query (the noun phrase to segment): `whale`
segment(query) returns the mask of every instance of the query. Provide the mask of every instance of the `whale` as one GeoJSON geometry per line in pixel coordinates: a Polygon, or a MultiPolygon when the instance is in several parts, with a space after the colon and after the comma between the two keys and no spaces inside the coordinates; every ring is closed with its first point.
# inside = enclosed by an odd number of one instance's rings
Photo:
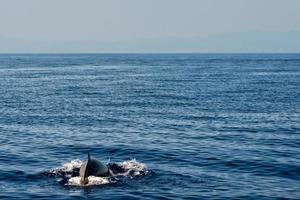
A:
{"type": "Polygon", "coordinates": [[[84,185],[88,184],[88,177],[90,176],[107,177],[114,174],[109,169],[105,164],[104,164],[100,161],[94,158],[91,158],[90,154],[88,152],[88,159],[84,162],[80,168],[79,175],[80,173],[80,182],[83,186],[84,185]]]}

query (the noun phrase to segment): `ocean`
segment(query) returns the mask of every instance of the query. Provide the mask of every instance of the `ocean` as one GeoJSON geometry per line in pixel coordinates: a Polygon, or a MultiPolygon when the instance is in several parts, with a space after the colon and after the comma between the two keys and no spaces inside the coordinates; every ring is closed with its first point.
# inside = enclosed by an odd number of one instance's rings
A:
{"type": "Polygon", "coordinates": [[[300,199],[300,54],[0,54],[0,199],[198,199],[300,199]],[[126,173],[119,174],[114,180],[94,177],[95,181],[88,186],[82,186],[76,183],[77,176],[71,174],[85,161],[88,152],[94,157],[107,164],[116,164],[127,169],[126,173]]]}

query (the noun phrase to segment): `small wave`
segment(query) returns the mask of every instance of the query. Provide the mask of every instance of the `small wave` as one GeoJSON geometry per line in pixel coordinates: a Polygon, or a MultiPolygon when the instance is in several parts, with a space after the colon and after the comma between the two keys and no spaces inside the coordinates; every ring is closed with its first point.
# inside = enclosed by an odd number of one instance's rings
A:
{"type": "MultiPolygon", "coordinates": [[[[110,163],[106,166],[113,172],[114,176],[107,177],[103,177],[89,176],[88,179],[89,180],[88,184],[84,186],[90,186],[110,184],[116,183],[121,181],[127,178],[131,179],[137,177],[144,176],[151,172],[144,163],[141,163],[135,160],[137,159],[133,159],[117,163],[110,163]]],[[[64,182],[63,183],[64,185],[75,186],[83,186],[80,182],[79,170],[81,166],[84,162],[78,159],[76,159],[62,165],[61,167],[52,168],[45,173],[47,176],[51,176],[63,178],[64,182]]]]}

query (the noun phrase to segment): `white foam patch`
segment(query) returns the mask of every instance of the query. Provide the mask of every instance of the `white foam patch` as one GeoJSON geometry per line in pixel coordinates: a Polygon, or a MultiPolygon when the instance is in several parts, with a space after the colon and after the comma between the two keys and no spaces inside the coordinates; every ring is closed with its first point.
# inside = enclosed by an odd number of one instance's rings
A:
{"type": "Polygon", "coordinates": [[[63,164],[63,166],[61,167],[54,168],[48,171],[51,173],[67,172],[72,172],[74,169],[79,168],[80,168],[83,163],[81,160],[77,159],[73,160],[67,163],[63,164]]]}
{"type": "MultiPolygon", "coordinates": [[[[89,176],[88,179],[88,184],[84,185],[81,184],[80,180],[81,180],[80,176],[71,177],[71,174],[64,175],[68,178],[66,185],[75,186],[88,186],[99,185],[103,185],[111,183],[115,183],[118,179],[119,177],[123,177],[125,178],[127,177],[132,178],[136,176],[145,175],[149,172],[149,171],[146,165],[142,163],[137,162],[136,159],[131,159],[133,160],[124,161],[116,164],[123,168],[125,172],[123,173],[118,173],[114,175],[118,176],[113,178],[107,177],[103,177],[89,176]]],[[[78,159],[76,159],[71,161],[64,164],[63,165],[63,166],[51,169],[48,171],[52,174],[59,175],[61,175],[61,173],[72,173],[74,169],[79,169],[83,163],[84,162],[78,159]]]]}
{"type": "Polygon", "coordinates": [[[136,159],[133,159],[128,161],[124,161],[118,164],[123,167],[126,171],[124,175],[128,175],[131,174],[135,176],[141,175],[141,171],[142,172],[146,174],[147,174],[148,170],[146,165],[142,163],[137,162],[136,159]]]}
{"type": "Polygon", "coordinates": [[[84,185],[82,185],[80,181],[81,179],[81,177],[77,176],[78,177],[73,177],[69,179],[67,184],[65,185],[76,186],[87,186],[102,185],[111,183],[111,182],[108,178],[102,177],[89,176],[88,179],[88,184],[84,185]]]}

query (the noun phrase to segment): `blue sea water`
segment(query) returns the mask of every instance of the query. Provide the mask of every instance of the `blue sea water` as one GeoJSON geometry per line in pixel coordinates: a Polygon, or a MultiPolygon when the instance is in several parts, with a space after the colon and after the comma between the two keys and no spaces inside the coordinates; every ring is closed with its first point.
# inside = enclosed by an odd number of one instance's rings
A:
{"type": "Polygon", "coordinates": [[[0,60],[0,199],[155,199],[300,199],[300,54],[73,54],[31,54],[25,55],[1,54],[0,60]],[[47,176],[48,171],[76,161],[86,160],[87,152],[106,162],[119,163],[135,159],[138,164],[146,166],[150,173],[139,176],[132,176],[116,183],[85,187],[68,185],[59,177],[47,176]]]}

